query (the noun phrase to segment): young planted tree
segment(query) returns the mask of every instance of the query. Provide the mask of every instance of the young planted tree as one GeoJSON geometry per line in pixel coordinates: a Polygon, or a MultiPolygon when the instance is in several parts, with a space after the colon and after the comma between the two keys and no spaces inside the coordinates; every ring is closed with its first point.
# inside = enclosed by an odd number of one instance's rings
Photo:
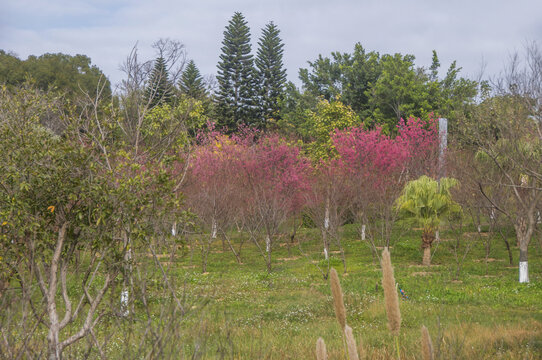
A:
{"type": "Polygon", "coordinates": [[[202,261],[202,271],[207,272],[207,259],[213,242],[220,236],[227,244],[239,263],[241,262],[240,253],[241,249],[236,251],[229,237],[228,232],[233,223],[237,220],[239,209],[239,171],[238,163],[243,152],[243,145],[237,142],[235,137],[229,137],[212,129],[208,134],[201,134],[197,137],[201,143],[195,150],[189,171],[189,179],[185,187],[190,208],[197,214],[203,228],[207,230],[206,239],[201,241],[202,261]]]}
{"type": "Polygon", "coordinates": [[[240,12],[236,12],[233,16],[225,30],[222,45],[217,77],[218,85],[217,99],[218,107],[218,126],[225,127],[230,131],[235,131],[239,125],[244,124],[252,125],[254,121],[254,78],[253,56],[251,55],[250,34],[250,30],[244,17],[240,12]]]}
{"type": "Polygon", "coordinates": [[[283,95],[286,78],[286,71],[283,67],[282,57],[283,55],[283,43],[279,36],[280,32],[277,26],[271,21],[262,31],[262,35],[258,43],[259,47],[255,61],[256,69],[256,78],[258,90],[258,96],[259,128],[266,128],[270,120],[276,123],[279,119],[280,101],[283,95]]]}
{"type": "Polygon", "coordinates": [[[439,229],[439,225],[444,221],[446,216],[453,213],[459,213],[461,210],[460,206],[452,200],[450,189],[459,183],[453,178],[443,178],[438,182],[426,176],[421,176],[419,179],[411,181],[404,187],[403,193],[397,200],[396,205],[399,210],[401,218],[407,222],[422,227],[422,233],[423,265],[430,266],[431,258],[431,248],[432,244],[435,239],[435,232],[439,229]]]}
{"type": "Polygon", "coordinates": [[[272,270],[272,249],[275,237],[280,227],[291,215],[300,210],[303,204],[304,196],[303,192],[307,191],[309,187],[307,176],[308,162],[300,156],[300,149],[287,143],[277,136],[262,137],[255,145],[244,147],[244,154],[240,155],[239,172],[243,174],[243,181],[239,182],[239,192],[242,196],[243,209],[241,210],[243,221],[253,234],[259,228],[263,233],[264,243],[262,247],[261,239],[253,235],[253,240],[260,251],[265,260],[268,272],[272,270]]]}
{"type": "Polygon", "coordinates": [[[352,185],[349,174],[341,159],[328,159],[320,162],[312,171],[310,179],[310,190],[306,192],[305,209],[313,221],[320,230],[323,242],[323,249],[325,260],[327,260],[327,270],[321,269],[324,279],[327,279],[330,267],[329,256],[330,258],[330,246],[334,241],[338,247],[341,253],[341,258],[343,262],[343,270],[346,274],[347,269],[344,251],[341,241],[340,227],[346,223],[355,198],[356,190],[352,185]]]}

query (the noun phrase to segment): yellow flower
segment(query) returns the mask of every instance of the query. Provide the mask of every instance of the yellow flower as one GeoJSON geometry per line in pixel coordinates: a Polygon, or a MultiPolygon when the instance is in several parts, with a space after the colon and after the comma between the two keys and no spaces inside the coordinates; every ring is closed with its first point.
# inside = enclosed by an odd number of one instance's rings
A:
{"type": "Polygon", "coordinates": [[[55,206],[50,206],[46,209],[49,210],[52,214],[54,212],[55,208],[55,206]]]}

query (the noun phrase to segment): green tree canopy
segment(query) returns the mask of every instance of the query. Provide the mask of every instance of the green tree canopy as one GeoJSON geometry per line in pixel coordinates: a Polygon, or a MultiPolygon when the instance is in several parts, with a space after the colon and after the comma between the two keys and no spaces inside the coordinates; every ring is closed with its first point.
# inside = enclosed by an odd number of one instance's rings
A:
{"type": "Polygon", "coordinates": [[[49,53],[39,56],[30,55],[27,60],[21,60],[15,56],[0,49],[0,83],[4,83],[9,87],[21,85],[27,77],[34,79],[37,87],[42,90],[55,90],[65,94],[68,98],[72,100],[84,93],[95,96],[99,87],[104,98],[108,98],[111,94],[111,86],[109,81],[97,66],[91,64],[91,59],[84,55],[77,55],[73,56],[61,53],[51,54],[49,53]]]}
{"type": "Polygon", "coordinates": [[[218,122],[219,126],[225,126],[231,131],[235,131],[240,124],[253,124],[254,120],[254,79],[253,56],[251,55],[250,34],[250,30],[244,17],[240,12],[236,12],[225,29],[222,44],[220,59],[218,66],[218,72],[217,79],[219,87],[217,94],[218,109],[218,122]]]}
{"type": "Polygon", "coordinates": [[[199,99],[206,95],[205,86],[201,75],[193,60],[190,60],[188,63],[186,68],[183,72],[181,78],[179,82],[179,89],[181,94],[191,97],[195,99],[199,99]]]}
{"type": "Polygon", "coordinates": [[[257,56],[255,61],[256,67],[258,86],[258,104],[260,128],[266,127],[268,121],[272,119],[276,122],[279,116],[280,102],[284,92],[284,87],[286,79],[286,71],[283,67],[282,57],[283,55],[283,43],[279,36],[280,32],[276,25],[271,22],[266,25],[262,32],[262,35],[258,43],[259,47],[257,52],[257,56]]]}
{"type": "Polygon", "coordinates": [[[146,96],[151,108],[157,105],[173,102],[173,91],[174,87],[170,80],[166,64],[166,60],[160,55],[156,60],[152,71],[148,80],[146,91],[146,96]]]}

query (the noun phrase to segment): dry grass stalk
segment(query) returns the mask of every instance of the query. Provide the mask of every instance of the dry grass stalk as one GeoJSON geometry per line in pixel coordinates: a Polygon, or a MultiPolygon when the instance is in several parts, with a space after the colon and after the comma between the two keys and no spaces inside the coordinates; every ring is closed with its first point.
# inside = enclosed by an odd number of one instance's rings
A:
{"type": "Polygon", "coordinates": [[[359,360],[357,349],[355,342],[354,336],[353,335],[352,328],[347,325],[345,325],[345,331],[344,329],[347,346],[349,359],[350,360],[359,360]]]}
{"type": "Polygon", "coordinates": [[[363,343],[363,341],[361,337],[360,338],[358,348],[359,356],[360,360],[363,360],[367,358],[367,355],[365,347],[363,343]]]}
{"type": "Polygon", "coordinates": [[[422,356],[423,360],[432,360],[434,359],[433,354],[433,348],[431,339],[428,330],[425,326],[422,326],[421,330],[422,336],[422,356]]]}
{"type": "Polygon", "coordinates": [[[392,334],[396,336],[399,335],[401,320],[401,316],[399,306],[398,294],[396,289],[394,275],[389,251],[385,248],[382,253],[382,258],[381,263],[383,275],[382,283],[384,291],[386,311],[388,319],[388,326],[392,334]]]}
{"type": "Polygon", "coordinates": [[[330,277],[331,287],[334,303],[335,313],[342,330],[344,330],[346,325],[346,312],[343,299],[343,295],[338,276],[336,271],[333,267],[330,272],[330,277]]]}
{"type": "Polygon", "coordinates": [[[327,355],[326,346],[324,340],[320,337],[319,337],[316,343],[316,354],[317,360],[327,360],[327,355]]]}

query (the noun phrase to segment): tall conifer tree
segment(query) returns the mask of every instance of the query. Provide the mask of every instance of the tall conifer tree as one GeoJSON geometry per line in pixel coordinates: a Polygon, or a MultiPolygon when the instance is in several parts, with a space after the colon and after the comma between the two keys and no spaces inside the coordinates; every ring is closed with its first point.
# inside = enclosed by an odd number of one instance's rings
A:
{"type": "Polygon", "coordinates": [[[258,43],[259,47],[255,61],[256,67],[258,86],[258,109],[259,127],[263,128],[267,126],[269,119],[278,119],[279,107],[279,100],[283,95],[286,78],[286,71],[283,67],[282,57],[283,55],[283,43],[279,36],[280,30],[270,21],[262,31],[262,35],[258,43]]]}
{"type": "Polygon", "coordinates": [[[170,81],[165,59],[161,56],[156,59],[154,67],[150,75],[146,91],[146,96],[149,101],[149,105],[151,108],[157,105],[165,103],[170,103],[173,99],[173,85],[170,81]]]}
{"type": "Polygon", "coordinates": [[[183,94],[193,98],[198,99],[205,95],[205,88],[202,77],[200,73],[193,60],[190,60],[187,66],[180,79],[179,86],[181,94],[183,94]]]}
{"type": "Polygon", "coordinates": [[[254,111],[253,78],[254,72],[250,41],[250,30],[245,19],[241,13],[236,12],[233,16],[225,30],[223,39],[217,77],[219,88],[217,96],[219,118],[217,123],[221,126],[226,126],[231,131],[235,131],[240,124],[245,124],[252,125],[254,122],[254,111]]]}

